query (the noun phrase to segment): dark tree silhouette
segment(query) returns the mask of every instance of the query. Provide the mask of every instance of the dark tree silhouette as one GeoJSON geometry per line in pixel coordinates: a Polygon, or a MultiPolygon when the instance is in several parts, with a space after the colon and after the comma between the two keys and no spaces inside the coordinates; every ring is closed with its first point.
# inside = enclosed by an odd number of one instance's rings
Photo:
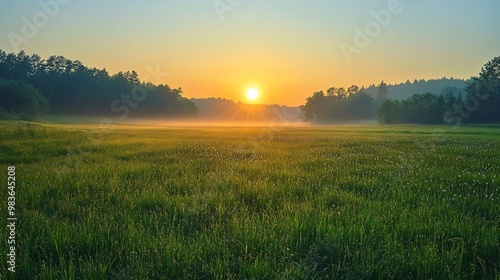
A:
{"type": "Polygon", "coordinates": [[[362,91],[357,85],[353,85],[347,89],[331,87],[327,91],[326,96],[323,91],[315,92],[312,96],[307,98],[306,103],[300,107],[302,112],[303,119],[306,121],[316,123],[325,123],[341,121],[366,120],[374,118],[376,106],[375,105],[374,98],[362,91]]]}
{"type": "Polygon", "coordinates": [[[468,121],[477,123],[492,122],[500,122],[500,57],[496,57],[483,66],[478,77],[474,77],[468,85],[466,89],[467,94],[465,108],[470,116],[468,121]]]}
{"type": "Polygon", "coordinates": [[[306,103],[300,107],[303,115],[303,120],[312,122],[319,123],[327,121],[327,115],[326,101],[326,97],[323,91],[318,91],[320,92],[315,92],[312,96],[307,98],[306,103]]]}
{"type": "Polygon", "coordinates": [[[383,81],[382,81],[377,88],[376,99],[376,101],[379,105],[383,103],[388,97],[387,97],[389,93],[387,84],[383,81]]]}
{"type": "MultiPolygon", "coordinates": [[[[23,51],[18,54],[8,54],[0,49],[0,79],[18,81],[31,85],[36,91],[30,90],[22,92],[34,95],[38,100],[41,95],[50,105],[50,112],[58,114],[71,114],[99,116],[116,116],[118,111],[122,117],[126,111],[131,117],[156,117],[195,116],[197,111],[193,103],[182,96],[182,89],[172,89],[164,84],[158,86],[148,83],[141,82],[136,71],[120,72],[112,76],[104,69],[89,68],[79,61],[73,61],[61,56],[51,56],[45,60],[36,54],[29,56],[23,51]],[[141,97],[134,100],[140,92],[141,97]]],[[[3,110],[8,112],[17,111],[7,102],[3,102],[3,110]]],[[[0,96],[6,97],[7,93],[12,94],[13,91],[8,91],[5,87],[0,89],[0,96]]],[[[16,91],[19,96],[20,91],[16,91]]]]}
{"type": "Polygon", "coordinates": [[[351,94],[346,102],[345,106],[345,110],[346,118],[350,120],[365,120],[374,118],[375,114],[375,105],[374,98],[364,92],[359,91],[351,94]]]}
{"type": "Polygon", "coordinates": [[[426,93],[424,94],[417,94],[413,95],[408,99],[400,101],[396,100],[386,100],[380,107],[378,111],[378,119],[380,122],[389,124],[394,123],[404,123],[427,124],[437,124],[443,122],[443,113],[445,110],[445,98],[441,95],[437,95],[430,93],[426,93]]]}

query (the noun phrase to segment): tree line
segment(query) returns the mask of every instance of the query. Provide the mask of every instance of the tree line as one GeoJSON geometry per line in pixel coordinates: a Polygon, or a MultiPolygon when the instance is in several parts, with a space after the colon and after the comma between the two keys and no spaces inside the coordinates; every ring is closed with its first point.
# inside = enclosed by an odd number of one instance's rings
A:
{"type": "MultiPolygon", "coordinates": [[[[376,88],[375,94],[368,94],[366,89],[352,86],[347,89],[341,88],[329,88],[326,94],[322,91],[313,93],[313,95],[307,98],[305,104],[301,106],[302,116],[305,121],[316,123],[329,123],[339,121],[349,121],[376,118],[380,123],[389,124],[405,123],[426,124],[460,124],[464,122],[475,123],[487,123],[500,122],[500,57],[496,57],[483,66],[477,77],[473,77],[467,81],[463,90],[454,86],[447,87],[439,94],[428,92],[411,94],[408,98],[400,100],[396,98],[388,99],[389,92],[387,84],[382,81],[376,88]]],[[[458,83],[462,80],[454,80],[458,83]]]]}
{"type": "Polygon", "coordinates": [[[341,121],[347,121],[373,119],[375,117],[377,108],[386,100],[388,92],[387,85],[381,81],[375,98],[368,94],[361,88],[355,85],[346,89],[342,87],[338,88],[334,87],[329,88],[326,93],[322,91],[316,92],[311,96],[306,99],[306,103],[300,106],[304,120],[308,122],[319,123],[327,123],[341,121]]]}
{"type": "Polygon", "coordinates": [[[33,119],[45,113],[98,116],[135,117],[159,117],[192,116],[198,114],[194,103],[183,97],[182,88],[171,88],[167,85],[156,85],[141,81],[135,71],[120,72],[111,76],[106,69],[89,68],[77,60],[71,60],[61,56],[52,56],[47,59],[43,59],[37,54],[27,55],[23,50],[17,54],[6,52],[0,49],[0,117],[7,118],[22,118],[33,119]]]}
{"type": "Polygon", "coordinates": [[[460,124],[465,122],[472,123],[489,123],[500,122],[500,57],[496,57],[483,66],[478,76],[470,79],[465,88],[465,95],[460,94],[456,95],[451,90],[444,94],[438,95],[430,93],[416,94],[404,100],[386,100],[378,110],[378,120],[383,123],[396,123],[441,124],[445,123],[452,124],[460,124]]]}
{"type": "MultiPolygon", "coordinates": [[[[429,92],[440,95],[441,94],[445,94],[451,92],[456,95],[461,93],[464,94],[464,90],[470,80],[443,77],[438,79],[416,79],[412,81],[408,80],[405,82],[387,85],[389,92],[388,98],[393,99],[401,100],[409,98],[412,95],[416,93],[425,93],[429,92]]],[[[369,95],[375,96],[378,90],[378,85],[372,84],[363,89],[369,95]]]]}

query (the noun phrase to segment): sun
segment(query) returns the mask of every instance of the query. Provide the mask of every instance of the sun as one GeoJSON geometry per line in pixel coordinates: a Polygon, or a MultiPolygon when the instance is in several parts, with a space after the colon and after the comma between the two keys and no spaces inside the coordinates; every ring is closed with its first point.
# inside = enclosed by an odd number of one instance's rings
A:
{"type": "Polygon", "coordinates": [[[246,94],[247,98],[251,101],[253,101],[257,100],[259,96],[259,92],[258,90],[254,88],[249,88],[251,89],[248,89],[246,94]]]}

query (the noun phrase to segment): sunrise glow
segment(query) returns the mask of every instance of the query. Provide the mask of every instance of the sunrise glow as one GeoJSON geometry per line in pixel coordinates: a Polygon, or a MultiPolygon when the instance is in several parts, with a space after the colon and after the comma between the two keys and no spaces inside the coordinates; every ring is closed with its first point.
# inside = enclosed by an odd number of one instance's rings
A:
{"type": "Polygon", "coordinates": [[[253,88],[247,90],[246,96],[249,101],[255,102],[259,97],[259,91],[257,89],[253,88]]]}

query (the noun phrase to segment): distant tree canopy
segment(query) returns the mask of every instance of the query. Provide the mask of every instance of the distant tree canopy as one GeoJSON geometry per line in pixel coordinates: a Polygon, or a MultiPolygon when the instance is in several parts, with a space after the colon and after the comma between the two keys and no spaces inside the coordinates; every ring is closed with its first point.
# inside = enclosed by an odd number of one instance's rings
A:
{"type": "Polygon", "coordinates": [[[478,77],[473,77],[467,84],[465,91],[466,95],[463,98],[461,92],[452,87],[447,88],[448,91],[443,94],[438,95],[430,93],[420,94],[415,94],[407,99],[399,101],[394,99],[385,101],[380,107],[378,111],[378,120],[382,123],[408,123],[437,124],[442,123],[459,124],[464,122],[475,123],[485,123],[500,122],[500,57],[496,57],[485,65],[480,72],[478,77]]]}
{"type": "Polygon", "coordinates": [[[301,106],[302,116],[305,121],[316,123],[327,123],[339,121],[347,121],[377,118],[379,122],[389,124],[404,123],[427,124],[439,124],[444,123],[457,124],[465,122],[476,123],[483,123],[500,122],[500,57],[496,57],[483,67],[478,77],[474,77],[467,81],[458,79],[418,80],[397,85],[387,85],[383,80],[378,86],[372,85],[367,89],[356,86],[352,86],[347,89],[341,88],[329,88],[326,94],[322,91],[316,92],[306,99],[306,103],[301,106]],[[434,93],[430,91],[412,92],[401,92],[401,89],[433,89],[434,93]],[[399,97],[393,94],[391,90],[397,90],[399,97]],[[409,96],[405,99],[398,98],[401,96],[409,96]]]}
{"type": "Polygon", "coordinates": [[[88,68],[79,61],[73,61],[61,56],[52,56],[45,60],[36,54],[28,55],[22,50],[19,54],[7,53],[0,49],[0,79],[4,80],[0,88],[0,107],[3,112],[18,114],[23,113],[31,117],[35,117],[47,111],[57,114],[70,114],[104,116],[160,117],[189,116],[196,115],[197,110],[194,104],[182,96],[182,88],[172,89],[167,85],[156,85],[139,81],[136,71],[121,72],[110,76],[106,69],[88,68]],[[34,105],[34,99],[39,103],[38,107],[34,105]]]}
{"type": "Polygon", "coordinates": [[[322,91],[316,92],[310,97],[306,98],[306,104],[301,106],[302,116],[305,121],[317,123],[326,123],[340,121],[365,120],[373,118],[376,110],[375,99],[361,90],[358,86],[353,85],[347,89],[333,87],[328,89],[326,94],[322,91]]]}
{"type": "MultiPolygon", "coordinates": [[[[456,95],[465,94],[465,89],[469,80],[450,78],[443,78],[437,79],[431,79],[427,80],[421,79],[412,81],[408,80],[406,82],[395,84],[390,84],[384,83],[388,91],[385,99],[392,99],[401,100],[409,98],[412,95],[416,93],[425,93],[429,92],[437,95],[446,93],[451,91],[456,95]]],[[[373,84],[363,89],[364,92],[376,98],[380,92],[380,84],[378,85],[373,84]]]]}

